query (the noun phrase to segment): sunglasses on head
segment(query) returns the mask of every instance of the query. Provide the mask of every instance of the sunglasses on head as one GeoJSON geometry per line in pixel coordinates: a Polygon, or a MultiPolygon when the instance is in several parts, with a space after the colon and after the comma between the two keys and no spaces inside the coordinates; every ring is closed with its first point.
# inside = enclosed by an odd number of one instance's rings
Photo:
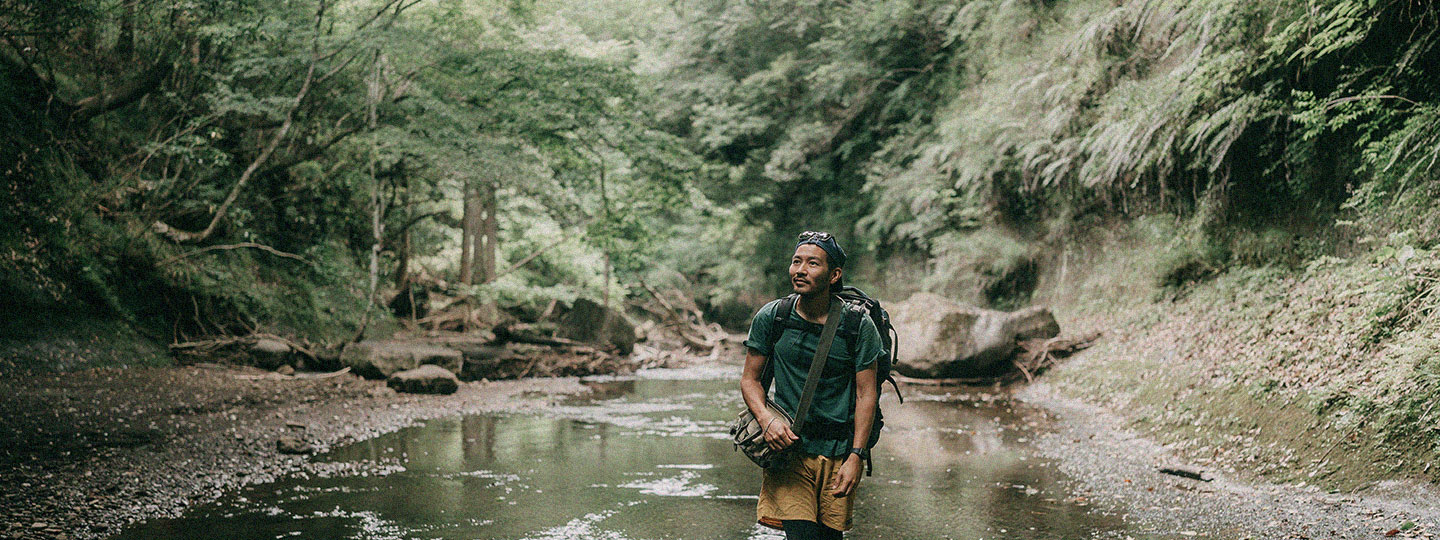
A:
{"type": "Polygon", "coordinates": [[[829,232],[806,231],[801,233],[798,238],[798,242],[804,242],[812,240],[820,242],[826,242],[832,240],[833,236],[829,232]]]}

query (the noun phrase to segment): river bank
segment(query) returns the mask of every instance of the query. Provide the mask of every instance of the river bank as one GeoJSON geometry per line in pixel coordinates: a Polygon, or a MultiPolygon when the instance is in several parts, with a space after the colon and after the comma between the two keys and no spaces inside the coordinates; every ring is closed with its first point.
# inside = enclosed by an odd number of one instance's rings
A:
{"type": "Polygon", "coordinates": [[[1055,266],[1076,271],[1046,274],[1035,302],[1053,306],[1068,332],[1105,331],[1094,348],[1049,372],[1045,379],[1064,394],[1120,413],[1130,427],[1196,462],[1258,481],[1310,485],[1346,493],[1368,490],[1386,481],[1406,480],[1433,485],[1440,477],[1440,408],[1434,407],[1440,383],[1436,350],[1440,319],[1433,316],[1434,275],[1440,257],[1400,242],[1345,257],[1323,256],[1291,268],[1273,257],[1258,263],[1214,266],[1207,275],[1177,285],[1163,286],[1185,251],[1169,239],[1181,234],[1171,227],[1151,224],[1096,231],[1092,248],[1066,248],[1055,266]]]}
{"type": "Polygon", "coordinates": [[[1133,428],[1129,418],[1111,409],[1071,397],[1055,386],[1042,382],[1017,389],[1017,400],[1044,408],[1054,416],[1054,430],[1039,437],[1037,444],[1042,454],[1055,460],[1076,483],[1075,489],[1104,511],[1121,513],[1147,531],[1165,537],[1189,537],[1239,539],[1291,539],[1436,538],[1440,531],[1440,492],[1434,486],[1406,480],[1379,482],[1363,492],[1340,492],[1309,483],[1273,483],[1211,459],[1196,460],[1185,445],[1163,444],[1133,428]],[[1204,481],[1158,472],[1163,467],[1202,472],[1204,481]]]}
{"type": "Polygon", "coordinates": [[[7,442],[0,468],[0,485],[12,486],[0,499],[0,534],[10,538],[103,538],[140,519],[177,516],[188,508],[245,485],[268,482],[310,467],[307,456],[279,454],[276,441],[283,437],[301,438],[316,452],[390,432],[424,419],[494,411],[534,409],[585,389],[573,377],[463,383],[455,394],[442,396],[398,394],[381,382],[347,374],[321,379],[286,378],[254,368],[213,365],[91,370],[17,378],[12,374],[0,383],[6,390],[0,401],[0,433],[7,442]]]}

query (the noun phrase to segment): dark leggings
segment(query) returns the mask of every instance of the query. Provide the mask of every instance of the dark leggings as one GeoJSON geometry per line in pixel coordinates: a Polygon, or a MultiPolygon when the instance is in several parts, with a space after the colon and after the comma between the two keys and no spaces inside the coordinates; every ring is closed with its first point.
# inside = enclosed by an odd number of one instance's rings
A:
{"type": "Polygon", "coordinates": [[[801,520],[783,520],[782,524],[786,540],[842,540],[843,532],[811,521],[801,520]]]}

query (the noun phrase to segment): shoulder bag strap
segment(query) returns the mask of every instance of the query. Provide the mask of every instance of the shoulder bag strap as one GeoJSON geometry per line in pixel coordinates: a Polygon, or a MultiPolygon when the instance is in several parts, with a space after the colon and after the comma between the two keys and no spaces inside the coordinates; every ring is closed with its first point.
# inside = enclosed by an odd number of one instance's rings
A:
{"type": "Polygon", "coordinates": [[[844,302],[838,298],[832,296],[827,321],[823,329],[809,370],[792,431],[798,434],[802,430],[821,376],[821,372],[828,359],[829,351],[837,330],[843,317],[844,307],[844,302]]]}

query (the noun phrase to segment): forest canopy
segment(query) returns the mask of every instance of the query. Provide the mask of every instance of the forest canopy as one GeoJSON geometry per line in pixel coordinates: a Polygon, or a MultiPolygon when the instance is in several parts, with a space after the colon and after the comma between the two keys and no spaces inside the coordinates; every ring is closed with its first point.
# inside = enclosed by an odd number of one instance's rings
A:
{"type": "Polygon", "coordinates": [[[930,289],[998,308],[1025,304],[1056,245],[1084,241],[1099,228],[1163,217],[1178,224],[1166,244],[1161,284],[1182,284],[1235,264],[1296,263],[1390,241],[1425,250],[1438,241],[1434,205],[1440,138],[1440,7],[1410,0],[1203,0],[729,1],[347,0],[0,0],[0,110],[10,142],[0,147],[0,295],[27,309],[101,313],[129,321],[166,340],[267,329],[339,340],[387,313],[386,299],[420,282],[501,310],[537,310],[554,300],[628,298],[660,285],[689,290],[711,315],[739,325],[758,302],[781,291],[784,257],[800,229],[832,229],[854,254],[853,282],[891,296],[930,289]]]}

